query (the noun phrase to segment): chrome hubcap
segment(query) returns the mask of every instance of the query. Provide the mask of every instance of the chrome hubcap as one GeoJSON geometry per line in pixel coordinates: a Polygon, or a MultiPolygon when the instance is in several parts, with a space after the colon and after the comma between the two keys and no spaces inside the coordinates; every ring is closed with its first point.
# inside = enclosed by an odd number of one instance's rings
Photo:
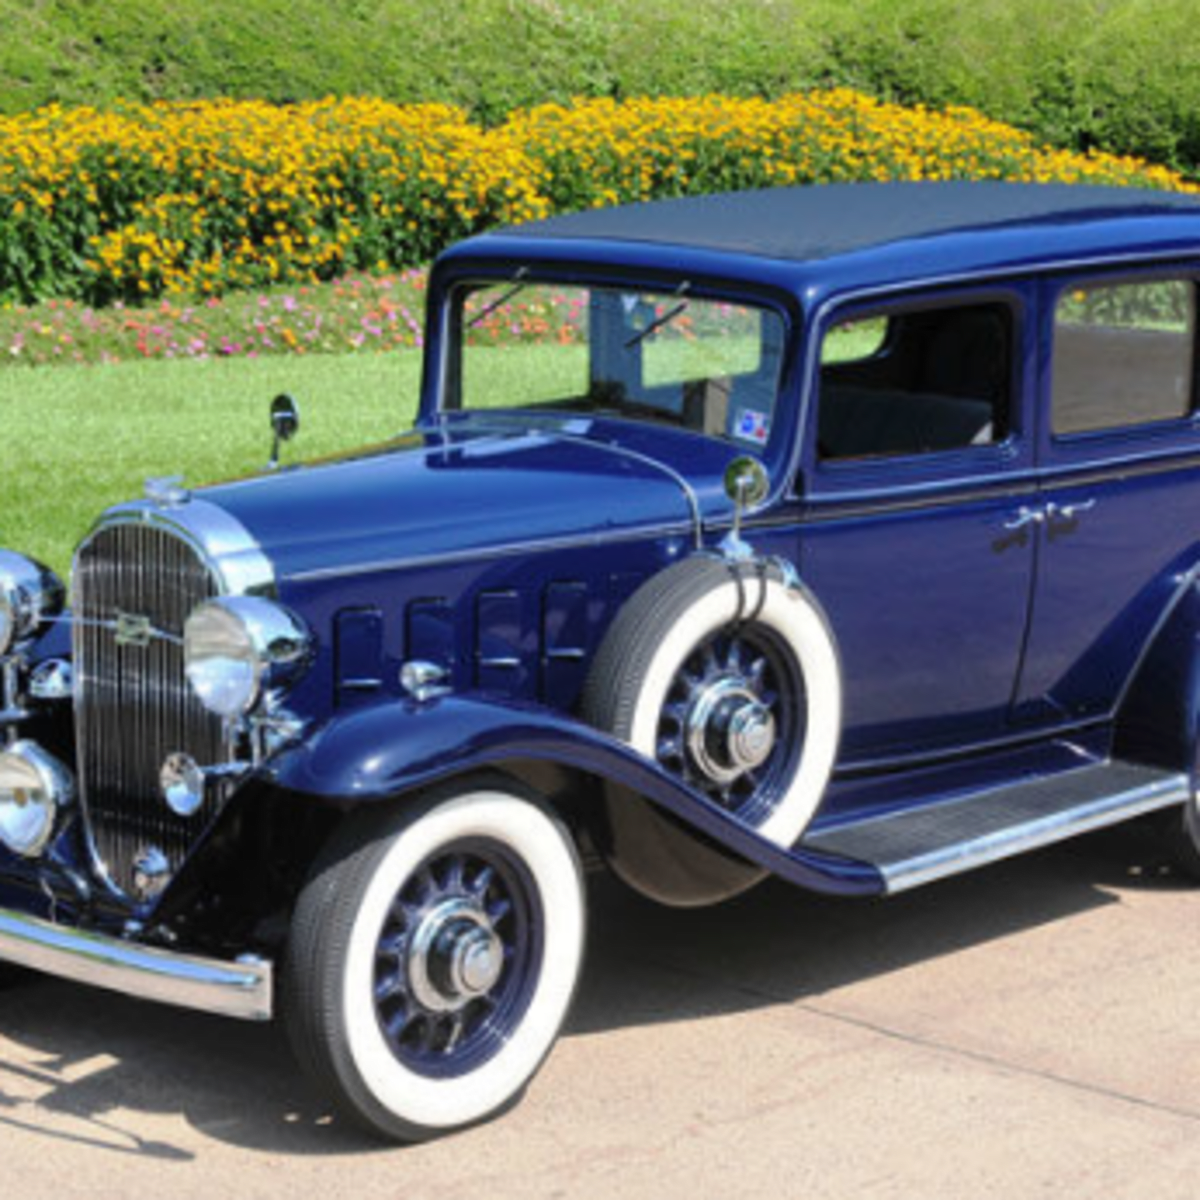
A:
{"type": "Polygon", "coordinates": [[[501,942],[493,933],[476,928],[460,938],[454,948],[452,967],[452,978],[458,994],[470,997],[486,994],[498,982],[503,966],[503,956],[501,942]]]}
{"type": "Polygon", "coordinates": [[[466,899],[451,899],[433,908],[424,915],[412,937],[407,958],[407,972],[412,995],[422,1006],[433,1012],[452,1012],[489,993],[499,980],[504,966],[504,946],[484,911],[466,899]]]}
{"type": "Polygon", "coordinates": [[[710,780],[720,783],[728,782],[761,765],[771,755],[776,739],[775,718],[743,678],[731,675],[719,678],[698,690],[689,707],[686,718],[686,736],[689,755],[694,763],[710,780]]]}
{"type": "Polygon", "coordinates": [[[508,1042],[525,1017],[540,976],[543,952],[543,913],[539,891],[523,859],[509,846],[484,837],[467,837],[444,847],[411,872],[391,902],[376,941],[373,985],[376,1014],[381,1034],[398,1061],[426,1078],[459,1078],[493,1058],[508,1042]]]}
{"type": "Polygon", "coordinates": [[[664,767],[748,823],[759,824],[769,816],[790,779],[804,744],[807,716],[803,680],[788,651],[770,631],[755,627],[734,633],[722,632],[697,646],[680,667],[670,685],[660,713],[655,756],[664,767]]]}
{"type": "Polygon", "coordinates": [[[756,700],[739,706],[731,718],[727,732],[729,757],[743,770],[752,770],[760,766],[768,759],[774,748],[776,737],[776,725],[774,716],[766,707],[756,700]]]}

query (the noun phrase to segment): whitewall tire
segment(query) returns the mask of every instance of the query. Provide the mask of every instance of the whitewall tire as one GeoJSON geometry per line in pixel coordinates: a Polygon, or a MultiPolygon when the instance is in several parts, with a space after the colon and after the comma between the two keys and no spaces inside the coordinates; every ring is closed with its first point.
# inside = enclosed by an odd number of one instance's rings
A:
{"type": "Polygon", "coordinates": [[[488,778],[433,796],[413,807],[351,816],[314,869],[295,909],[286,968],[285,1013],[297,1055],[350,1117],[378,1134],[404,1141],[422,1140],[482,1121],[517,1100],[551,1048],[567,1015],[582,963],[586,914],[581,869],[571,836],[545,806],[505,779],[488,778]]]}
{"type": "Polygon", "coordinates": [[[833,767],[841,731],[842,689],[838,656],[827,621],[814,599],[776,566],[699,555],[676,564],[644,583],[618,614],[599,651],[585,692],[584,715],[594,724],[618,736],[780,846],[790,847],[798,840],[820,804],[833,767]]]}

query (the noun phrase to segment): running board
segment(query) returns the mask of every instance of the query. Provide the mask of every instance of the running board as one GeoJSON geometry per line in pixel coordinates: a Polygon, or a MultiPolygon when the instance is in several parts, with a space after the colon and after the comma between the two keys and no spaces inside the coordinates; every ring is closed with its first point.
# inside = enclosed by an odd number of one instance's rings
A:
{"type": "Polygon", "coordinates": [[[919,809],[890,814],[832,828],[804,838],[803,848],[872,864],[882,875],[887,893],[902,891],[1187,801],[1190,794],[1189,775],[1116,760],[933,803],[919,809]]]}

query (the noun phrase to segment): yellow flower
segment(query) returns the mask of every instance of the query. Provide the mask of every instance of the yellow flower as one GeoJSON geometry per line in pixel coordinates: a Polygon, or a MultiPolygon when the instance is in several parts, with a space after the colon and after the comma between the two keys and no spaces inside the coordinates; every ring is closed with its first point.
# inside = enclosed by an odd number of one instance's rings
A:
{"type": "MultiPolygon", "coordinates": [[[[52,244],[68,243],[79,231],[62,227],[85,202],[94,227],[87,276],[114,289],[211,291],[270,279],[305,280],[356,261],[364,232],[396,227],[419,255],[475,228],[540,218],[552,212],[690,191],[856,179],[966,178],[1083,181],[1196,192],[1197,187],[1165,168],[1096,152],[1080,155],[1037,145],[1031,136],[960,106],[940,111],[889,104],[845,88],[791,94],[772,100],[719,96],[581,100],[517,110],[500,126],[483,130],[452,105],[399,105],[372,98],[331,98],[287,107],[256,101],[121,104],[108,111],[54,107],[0,120],[0,212],[17,221],[33,209],[52,244]],[[119,190],[133,210],[112,203],[119,190]]],[[[377,270],[400,265],[372,255],[377,270]]]]}

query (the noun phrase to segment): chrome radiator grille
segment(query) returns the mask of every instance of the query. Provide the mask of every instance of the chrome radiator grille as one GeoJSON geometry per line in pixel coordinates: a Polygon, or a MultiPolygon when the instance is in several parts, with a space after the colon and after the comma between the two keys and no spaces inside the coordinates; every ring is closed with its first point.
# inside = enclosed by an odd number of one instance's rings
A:
{"type": "Polygon", "coordinates": [[[198,603],[219,593],[216,579],[190,545],[166,530],[141,523],[105,526],[79,551],[74,578],[76,697],[80,794],[84,816],[98,865],[120,892],[137,898],[136,863],[146,852],[158,849],[175,869],[215,813],[215,799],[196,815],[183,819],[166,808],[159,787],[159,772],[166,757],[176,751],[185,751],[203,766],[225,761],[228,755],[221,721],[207,712],[194,697],[184,675],[182,635],[185,618],[198,603]]]}

